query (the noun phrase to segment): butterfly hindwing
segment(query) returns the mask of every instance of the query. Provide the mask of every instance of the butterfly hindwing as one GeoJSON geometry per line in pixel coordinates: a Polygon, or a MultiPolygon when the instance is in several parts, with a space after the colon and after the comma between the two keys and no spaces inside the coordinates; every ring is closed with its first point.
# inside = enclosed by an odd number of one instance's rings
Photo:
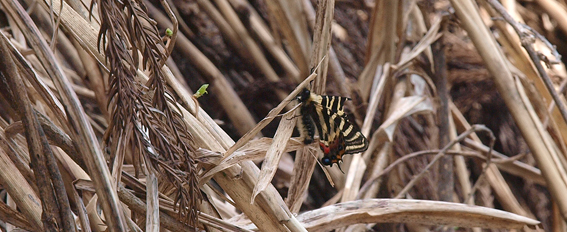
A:
{"type": "Polygon", "coordinates": [[[340,139],[344,140],[345,146],[345,154],[352,154],[365,151],[368,147],[368,142],[364,135],[363,135],[358,127],[354,124],[350,123],[346,115],[341,116],[335,115],[337,116],[332,117],[336,128],[337,133],[340,133],[342,138],[340,139]]]}

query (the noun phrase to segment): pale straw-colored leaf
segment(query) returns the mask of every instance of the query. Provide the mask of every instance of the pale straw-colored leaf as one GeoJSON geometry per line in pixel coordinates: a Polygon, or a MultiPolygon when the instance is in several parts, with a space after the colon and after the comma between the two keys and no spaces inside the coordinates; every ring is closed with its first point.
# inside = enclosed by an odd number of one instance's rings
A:
{"type": "Polygon", "coordinates": [[[439,30],[441,22],[441,18],[436,18],[431,27],[423,38],[419,42],[416,46],[412,48],[411,52],[401,58],[399,62],[395,65],[395,69],[400,69],[405,66],[414,59],[425,50],[430,47],[431,44],[441,37],[439,30]]]}
{"type": "Polygon", "coordinates": [[[277,170],[279,162],[285,149],[288,142],[292,134],[296,124],[297,118],[293,116],[296,111],[292,111],[284,114],[272,141],[273,142],[267,151],[265,160],[264,160],[259,176],[258,181],[254,188],[252,196],[251,202],[254,202],[255,197],[268,186],[271,182],[277,170]]]}
{"type": "Polygon", "coordinates": [[[382,137],[387,139],[387,141],[392,141],[396,126],[399,121],[405,117],[417,113],[428,112],[432,112],[434,108],[432,104],[427,97],[423,96],[409,96],[401,99],[396,106],[392,106],[395,110],[382,125],[378,128],[378,135],[382,137]]]}
{"type": "MultiPolygon", "coordinates": [[[[535,228],[539,221],[515,214],[491,208],[446,202],[426,200],[390,199],[366,199],[336,204],[305,212],[297,216],[297,220],[299,220],[308,231],[330,231],[337,228],[355,224],[370,223],[418,223],[423,225],[427,225],[463,227],[470,227],[512,229],[521,229],[526,227],[535,228]]],[[[254,225],[250,224],[245,228],[251,229],[255,229],[254,225]]]]}
{"type": "Polygon", "coordinates": [[[481,56],[494,81],[516,124],[521,132],[545,178],[548,183],[554,183],[549,190],[559,210],[565,218],[567,214],[567,198],[564,193],[567,192],[567,183],[565,177],[565,166],[559,165],[553,157],[557,155],[555,150],[556,144],[549,140],[549,135],[542,127],[542,123],[533,111],[533,107],[530,102],[523,99],[519,91],[521,86],[515,84],[514,77],[507,66],[506,58],[489,30],[482,21],[479,10],[473,1],[462,1],[450,0],[453,6],[456,14],[459,18],[462,26],[465,30],[481,56]]]}
{"type": "MultiPolygon", "coordinates": [[[[248,143],[228,157],[221,160],[221,155],[216,152],[201,148],[196,151],[198,157],[205,157],[203,159],[212,164],[216,164],[216,166],[201,176],[200,183],[202,183],[213,175],[231,166],[247,160],[256,160],[263,159],[272,143],[273,139],[269,138],[262,138],[253,140],[248,143]]],[[[287,152],[294,151],[300,149],[303,145],[299,138],[290,138],[284,151],[287,152]]]]}

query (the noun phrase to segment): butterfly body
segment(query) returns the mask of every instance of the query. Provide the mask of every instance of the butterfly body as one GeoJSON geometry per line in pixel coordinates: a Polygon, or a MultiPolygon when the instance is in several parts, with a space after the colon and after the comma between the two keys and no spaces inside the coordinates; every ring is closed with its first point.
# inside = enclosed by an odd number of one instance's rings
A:
{"type": "Polygon", "coordinates": [[[305,144],[309,144],[313,142],[316,130],[319,135],[320,139],[319,145],[325,156],[321,160],[324,165],[331,165],[341,161],[344,154],[351,154],[364,151],[368,148],[368,141],[356,126],[350,123],[344,111],[344,103],[350,98],[335,96],[324,96],[315,94],[306,89],[304,89],[297,98],[302,104],[300,109],[301,117],[299,121],[299,127],[305,144]]]}

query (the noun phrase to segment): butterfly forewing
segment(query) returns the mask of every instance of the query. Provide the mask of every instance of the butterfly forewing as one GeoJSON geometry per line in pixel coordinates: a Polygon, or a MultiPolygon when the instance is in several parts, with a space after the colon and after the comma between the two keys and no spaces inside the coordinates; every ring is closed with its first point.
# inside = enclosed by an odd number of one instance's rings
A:
{"type": "Polygon", "coordinates": [[[321,96],[321,100],[320,104],[324,107],[323,108],[329,109],[332,112],[340,115],[341,116],[345,115],[344,110],[344,104],[349,98],[337,96],[321,96]]]}

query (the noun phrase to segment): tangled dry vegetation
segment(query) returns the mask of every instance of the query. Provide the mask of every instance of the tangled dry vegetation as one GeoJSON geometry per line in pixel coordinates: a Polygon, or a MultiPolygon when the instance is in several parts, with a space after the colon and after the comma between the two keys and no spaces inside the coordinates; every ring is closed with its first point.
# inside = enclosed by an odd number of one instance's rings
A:
{"type": "Polygon", "coordinates": [[[0,75],[0,230],[5,231],[321,231],[479,231],[486,230],[567,231],[567,111],[564,103],[567,74],[560,54],[567,53],[567,3],[562,0],[447,0],[310,1],[306,0],[167,0],[155,1],[125,0],[74,1],[48,0],[1,0],[0,75]],[[296,94],[306,86],[316,93],[351,97],[345,106],[371,144],[366,152],[345,156],[341,167],[323,167],[316,162],[322,153],[316,145],[304,145],[295,128],[298,117],[296,94]],[[207,82],[211,87],[199,99],[191,92],[207,82]]]}

